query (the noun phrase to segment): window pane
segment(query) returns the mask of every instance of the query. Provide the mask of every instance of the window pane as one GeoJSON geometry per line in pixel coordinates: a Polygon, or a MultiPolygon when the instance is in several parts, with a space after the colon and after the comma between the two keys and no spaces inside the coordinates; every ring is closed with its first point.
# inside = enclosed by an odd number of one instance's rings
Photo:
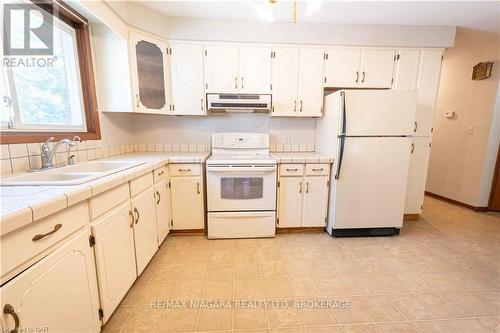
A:
{"type": "Polygon", "coordinates": [[[248,177],[242,178],[233,178],[221,178],[221,199],[237,200],[260,199],[263,197],[263,178],[254,178],[248,177]]]}
{"type": "MultiPolygon", "coordinates": [[[[54,17],[54,57],[38,58],[34,59],[47,59],[46,65],[24,66],[17,66],[12,68],[13,85],[16,91],[17,103],[19,110],[19,118],[20,127],[36,128],[39,124],[41,128],[53,125],[59,125],[84,128],[84,118],[77,58],[75,30],[54,17]],[[53,59],[52,66],[49,62],[53,59]]],[[[22,27],[13,27],[14,38],[22,38],[22,27]]]]}

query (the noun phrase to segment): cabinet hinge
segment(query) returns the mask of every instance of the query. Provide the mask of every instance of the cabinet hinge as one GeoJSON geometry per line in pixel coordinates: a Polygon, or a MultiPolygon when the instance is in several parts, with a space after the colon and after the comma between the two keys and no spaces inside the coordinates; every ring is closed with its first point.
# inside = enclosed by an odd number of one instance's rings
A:
{"type": "Polygon", "coordinates": [[[431,147],[432,143],[429,143],[429,147],[431,147]]]}
{"type": "Polygon", "coordinates": [[[397,53],[396,60],[399,60],[400,58],[400,54],[398,54],[397,53]]]}
{"type": "Polygon", "coordinates": [[[90,235],[89,238],[89,243],[90,247],[93,247],[95,244],[95,239],[94,235],[90,235]]]}
{"type": "Polygon", "coordinates": [[[206,49],[204,52],[205,56],[209,55],[208,54],[206,49]]]}
{"type": "Polygon", "coordinates": [[[170,225],[173,229],[173,218],[170,222],[170,225]]]}
{"type": "Polygon", "coordinates": [[[328,180],[327,183],[327,187],[331,186],[330,185],[330,180],[328,180]]]}
{"type": "Polygon", "coordinates": [[[208,83],[205,84],[206,89],[208,89],[208,83]]]}
{"type": "Polygon", "coordinates": [[[327,223],[327,218],[326,216],[324,220],[325,224],[327,223]]]}
{"type": "Polygon", "coordinates": [[[394,78],[391,78],[391,86],[394,82],[394,78]]]}
{"type": "Polygon", "coordinates": [[[171,188],[171,182],[169,180],[168,184],[168,188],[171,188]]]}
{"type": "Polygon", "coordinates": [[[329,54],[327,52],[326,54],[326,60],[330,59],[329,58],[329,54]]]}
{"type": "Polygon", "coordinates": [[[270,89],[272,92],[272,84],[270,84],[270,89]]]}
{"type": "Polygon", "coordinates": [[[277,182],[277,187],[280,187],[280,181],[277,182]]]}
{"type": "Polygon", "coordinates": [[[444,59],[444,55],[441,56],[441,61],[444,59]]]}
{"type": "Polygon", "coordinates": [[[103,309],[101,308],[99,308],[98,312],[99,320],[102,320],[104,316],[103,309]]]}
{"type": "Polygon", "coordinates": [[[279,224],[279,218],[277,218],[276,223],[278,226],[279,224]]]}
{"type": "Polygon", "coordinates": [[[324,77],[324,83],[328,82],[327,81],[327,77],[324,77]]]}

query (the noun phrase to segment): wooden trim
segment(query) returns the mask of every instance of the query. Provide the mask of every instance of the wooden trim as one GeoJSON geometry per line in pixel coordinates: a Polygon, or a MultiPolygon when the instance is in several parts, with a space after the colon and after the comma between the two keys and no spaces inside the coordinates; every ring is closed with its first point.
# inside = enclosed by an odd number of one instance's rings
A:
{"type": "Polygon", "coordinates": [[[277,228],[276,231],[277,234],[286,234],[305,233],[321,233],[325,231],[325,227],[285,227],[283,228],[277,228]]]}
{"type": "Polygon", "coordinates": [[[403,221],[414,221],[419,220],[420,216],[420,214],[404,214],[403,221]]]}
{"type": "Polygon", "coordinates": [[[205,233],[205,229],[182,229],[180,230],[170,230],[169,234],[172,235],[204,235],[205,233]]]}
{"type": "Polygon", "coordinates": [[[498,182],[500,181],[499,177],[498,176],[500,172],[500,145],[498,149],[496,164],[495,165],[494,173],[491,185],[490,193],[488,203],[488,209],[491,210],[493,205],[493,200],[497,183],[498,182]]]}
{"type": "Polygon", "coordinates": [[[431,192],[425,191],[425,194],[431,197],[456,205],[472,210],[476,212],[483,212],[488,211],[488,207],[476,206],[475,206],[465,203],[452,199],[436,194],[435,194],[431,192]]]}
{"type": "Polygon", "coordinates": [[[4,131],[0,132],[0,144],[42,142],[52,135],[57,140],[65,138],[71,138],[77,134],[83,140],[99,140],[101,136],[97,103],[90,39],[89,30],[87,20],[68,5],[62,1],[32,1],[38,6],[52,14],[54,12],[58,13],[60,19],[75,29],[80,74],[82,89],[83,105],[85,113],[86,126],[87,130],[86,132],[28,131],[18,131],[12,132],[4,131]]]}

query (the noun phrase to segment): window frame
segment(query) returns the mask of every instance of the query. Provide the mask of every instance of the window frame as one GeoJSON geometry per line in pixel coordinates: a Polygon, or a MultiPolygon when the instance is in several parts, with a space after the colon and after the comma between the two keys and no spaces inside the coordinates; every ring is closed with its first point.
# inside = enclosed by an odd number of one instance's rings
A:
{"type": "Polygon", "coordinates": [[[62,1],[58,0],[50,1],[41,1],[32,0],[33,3],[47,12],[52,15],[56,12],[60,20],[68,25],[75,30],[78,62],[85,121],[85,131],[67,130],[63,131],[47,130],[36,130],[0,131],[0,143],[5,144],[20,143],[43,142],[49,137],[53,137],[57,140],[70,137],[77,135],[83,140],[99,140],[101,137],[94,76],[90,38],[89,27],[87,19],[81,15],[72,8],[62,1]]]}

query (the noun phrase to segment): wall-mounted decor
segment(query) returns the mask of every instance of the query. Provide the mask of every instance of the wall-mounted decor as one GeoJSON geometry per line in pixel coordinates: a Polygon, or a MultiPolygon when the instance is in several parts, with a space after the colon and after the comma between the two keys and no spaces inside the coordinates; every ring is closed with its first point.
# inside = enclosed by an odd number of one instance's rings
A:
{"type": "Polygon", "coordinates": [[[481,80],[486,79],[491,77],[492,68],[493,64],[492,62],[481,62],[479,63],[473,67],[472,80],[481,80]]]}

